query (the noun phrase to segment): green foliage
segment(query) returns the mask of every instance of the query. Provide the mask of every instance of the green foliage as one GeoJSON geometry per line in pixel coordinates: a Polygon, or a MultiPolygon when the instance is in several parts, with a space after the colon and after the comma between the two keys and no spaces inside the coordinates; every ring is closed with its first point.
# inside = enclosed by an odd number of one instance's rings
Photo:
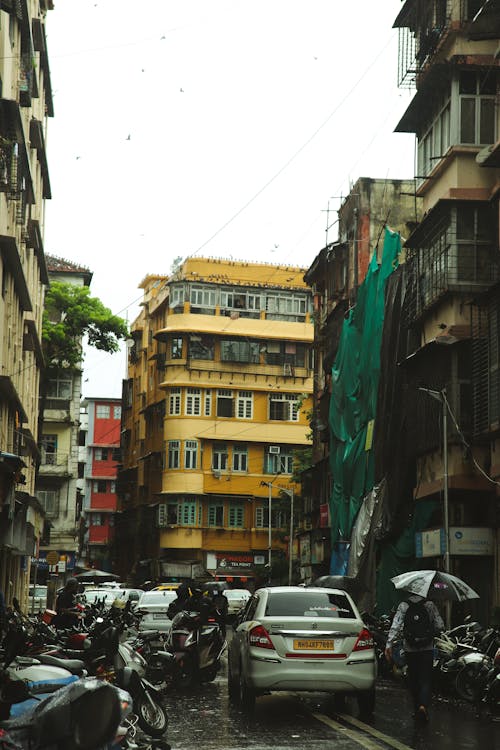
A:
{"type": "Polygon", "coordinates": [[[82,362],[82,337],[87,336],[89,345],[97,349],[112,353],[119,350],[119,340],[128,337],[127,321],[115,315],[96,297],[91,297],[89,288],[61,282],[52,282],[46,293],[42,335],[44,351],[48,366],[52,368],[77,368],[82,362]]]}

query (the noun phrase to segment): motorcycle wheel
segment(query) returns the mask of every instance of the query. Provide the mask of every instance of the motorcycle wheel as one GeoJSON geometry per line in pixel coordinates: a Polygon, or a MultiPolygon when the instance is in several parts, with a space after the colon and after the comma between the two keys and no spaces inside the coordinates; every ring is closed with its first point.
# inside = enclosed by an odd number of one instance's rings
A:
{"type": "Polygon", "coordinates": [[[472,703],[476,701],[478,697],[478,678],[481,668],[481,664],[472,663],[464,666],[458,673],[456,677],[455,686],[456,691],[460,697],[467,701],[472,703]]]}
{"type": "Polygon", "coordinates": [[[153,709],[148,699],[143,696],[139,696],[134,703],[134,711],[138,718],[138,724],[145,733],[151,737],[160,738],[165,734],[168,724],[168,718],[164,707],[155,702],[153,709]]]}

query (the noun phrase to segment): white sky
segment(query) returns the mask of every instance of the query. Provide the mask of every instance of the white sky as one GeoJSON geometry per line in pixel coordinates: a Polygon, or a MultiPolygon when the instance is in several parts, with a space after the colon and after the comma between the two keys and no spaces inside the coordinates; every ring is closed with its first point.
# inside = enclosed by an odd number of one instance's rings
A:
{"type": "MultiPolygon", "coordinates": [[[[309,266],[324,244],[328,201],[334,210],[357,177],[404,178],[413,177],[414,136],[392,133],[412,94],[397,88],[397,31],[391,28],[402,0],[146,0],[57,0],[46,24],[55,113],[49,124],[47,146],[53,199],[47,202],[45,251],[87,266],[94,273],[90,291],[109,308],[132,321],[137,313],[141,291],[136,288],[147,273],[169,273],[173,259],[193,254],[309,266]]],[[[83,396],[120,396],[125,367],[125,354],[87,353],[83,396]]],[[[327,239],[337,238],[334,226],[327,239]]]]}

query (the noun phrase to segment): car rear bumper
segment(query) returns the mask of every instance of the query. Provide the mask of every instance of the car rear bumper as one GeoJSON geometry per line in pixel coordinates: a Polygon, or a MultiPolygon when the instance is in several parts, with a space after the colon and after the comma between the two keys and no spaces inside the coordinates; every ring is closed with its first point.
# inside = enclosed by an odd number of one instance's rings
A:
{"type": "Polygon", "coordinates": [[[279,690],[345,692],[353,692],[373,689],[376,677],[376,661],[373,655],[366,655],[358,659],[352,658],[340,661],[329,659],[300,660],[281,658],[276,654],[265,656],[252,654],[248,666],[248,683],[257,690],[279,690]]]}

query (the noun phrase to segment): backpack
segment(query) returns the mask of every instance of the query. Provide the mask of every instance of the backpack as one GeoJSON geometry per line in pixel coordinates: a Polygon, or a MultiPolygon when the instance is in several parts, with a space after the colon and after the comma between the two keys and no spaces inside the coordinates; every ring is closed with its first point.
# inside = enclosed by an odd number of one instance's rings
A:
{"type": "Polygon", "coordinates": [[[430,614],[423,601],[417,602],[408,602],[408,608],[404,616],[403,631],[403,635],[404,639],[411,648],[424,649],[432,645],[434,634],[434,629],[430,614]]]}

